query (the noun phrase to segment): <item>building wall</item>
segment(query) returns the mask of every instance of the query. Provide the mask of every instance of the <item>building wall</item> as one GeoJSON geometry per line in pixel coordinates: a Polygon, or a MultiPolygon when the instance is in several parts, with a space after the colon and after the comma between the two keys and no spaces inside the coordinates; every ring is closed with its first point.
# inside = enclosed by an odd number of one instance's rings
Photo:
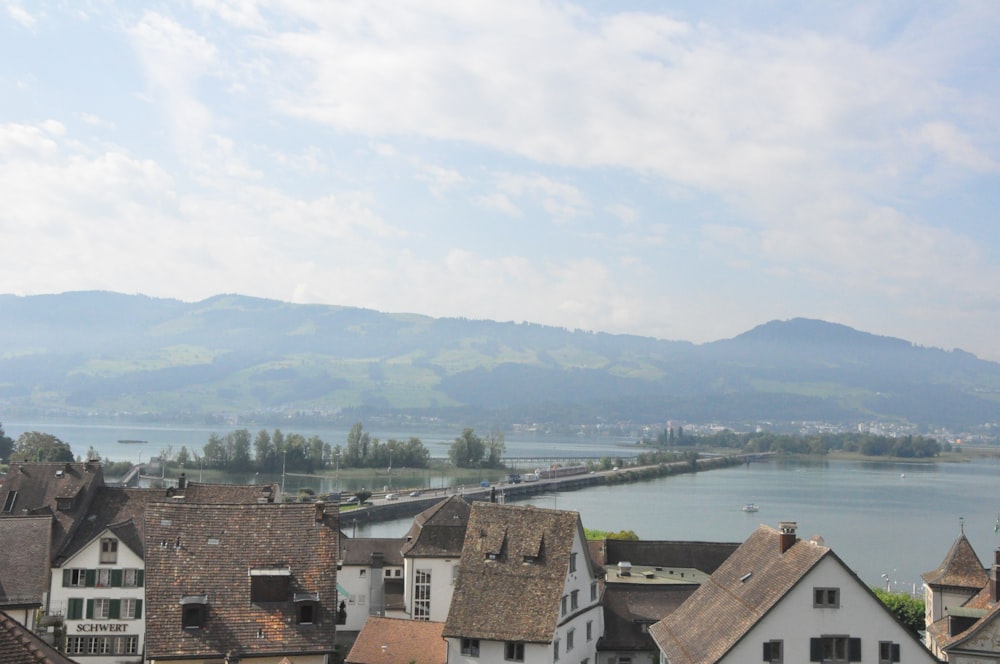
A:
{"type": "Polygon", "coordinates": [[[923,662],[930,664],[936,661],[894,618],[873,595],[858,583],[857,579],[831,556],[826,556],[720,661],[730,663],[758,662],[762,660],[763,644],[772,639],[783,640],[784,662],[810,662],[810,637],[844,636],[861,638],[861,662],[875,664],[879,661],[879,641],[885,641],[900,644],[901,662],[914,663],[923,662]],[[813,590],[818,587],[839,589],[839,608],[814,608],[813,590]]]}
{"type": "MultiPolygon", "coordinates": [[[[505,658],[505,642],[481,640],[479,656],[462,655],[461,648],[462,639],[447,638],[448,645],[447,664],[503,664],[507,662],[505,658]]],[[[553,664],[552,644],[524,644],[524,664],[553,664]]],[[[562,656],[559,660],[559,664],[579,664],[580,660],[562,656]]],[[[591,663],[595,663],[592,658],[591,663]]]]}
{"type": "Polygon", "coordinates": [[[405,575],[404,598],[406,609],[406,617],[412,619],[414,615],[414,592],[416,580],[416,571],[421,570],[430,571],[431,578],[430,621],[446,622],[454,589],[455,577],[460,560],[460,556],[453,558],[405,558],[404,563],[405,575]]]}
{"type": "Polygon", "coordinates": [[[144,586],[138,585],[133,587],[115,586],[64,586],[65,573],[80,570],[85,577],[92,573],[96,585],[103,570],[110,576],[114,570],[124,577],[126,570],[144,570],[144,560],[107,531],[58,568],[52,570],[49,612],[66,615],[66,655],[73,659],[88,664],[120,664],[124,662],[141,662],[145,636],[145,617],[144,586]],[[118,601],[119,611],[126,606],[125,600],[136,602],[141,617],[98,618],[95,608],[92,618],[87,617],[87,606],[95,607],[95,600],[118,601]],[[101,563],[101,540],[106,538],[118,541],[115,564],[101,563]],[[71,598],[80,609],[79,617],[70,617],[71,598]],[[136,650],[134,654],[125,653],[128,644],[136,650]],[[101,655],[105,648],[112,651],[101,655]]]}

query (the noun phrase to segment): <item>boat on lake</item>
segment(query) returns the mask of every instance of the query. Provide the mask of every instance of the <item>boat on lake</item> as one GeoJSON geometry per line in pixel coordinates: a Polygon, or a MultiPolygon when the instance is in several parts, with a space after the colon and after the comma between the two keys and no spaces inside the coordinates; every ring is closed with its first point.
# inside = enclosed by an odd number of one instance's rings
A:
{"type": "Polygon", "coordinates": [[[754,503],[746,503],[741,508],[743,512],[751,513],[759,511],[759,506],[754,503]]]}
{"type": "Polygon", "coordinates": [[[146,444],[149,442],[145,440],[123,439],[119,439],[117,442],[120,444],[146,444]]]}

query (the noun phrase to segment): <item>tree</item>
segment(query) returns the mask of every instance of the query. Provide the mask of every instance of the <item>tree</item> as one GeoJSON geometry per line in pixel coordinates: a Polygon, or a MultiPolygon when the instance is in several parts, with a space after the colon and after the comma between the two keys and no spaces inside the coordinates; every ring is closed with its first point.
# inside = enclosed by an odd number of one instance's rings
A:
{"type": "Polygon", "coordinates": [[[372,495],[373,492],[363,489],[355,493],[355,497],[357,497],[359,505],[363,505],[372,495]]]}
{"type": "Polygon", "coordinates": [[[50,434],[33,431],[21,433],[16,442],[14,450],[10,457],[12,461],[39,462],[61,462],[65,461],[72,462],[74,458],[69,444],[50,434]]]}
{"type": "Polygon", "coordinates": [[[873,592],[904,625],[916,635],[925,629],[925,605],[923,601],[915,598],[906,593],[892,593],[880,588],[872,588],[873,592]]]}
{"type": "Polygon", "coordinates": [[[8,436],[5,433],[1,422],[0,424],[0,461],[9,460],[14,448],[14,441],[8,436]]]}
{"type": "Polygon", "coordinates": [[[484,441],[486,450],[486,457],[484,465],[489,468],[498,468],[503,467],[503,456],[505,452],[505,447],[504,434],[500,431],[492,431],[484,441]]]}
{"type": "Polygon", "coordinates": [[[265,429],[260,429],[257,434],[254,441],[255,463],[257,470],[262,471],[274,471],[275,467],[275,450],[272,442],[270,433],[265,429]]]}
{"type": "Polygon", "coordinates": [[[471,468],[480,466],[484,457],[485,447],[484,441],[476,435],[473,428],[465,428],[462,433],[452,444],[449,450],[449,458],[456,467],[471,468]]]}

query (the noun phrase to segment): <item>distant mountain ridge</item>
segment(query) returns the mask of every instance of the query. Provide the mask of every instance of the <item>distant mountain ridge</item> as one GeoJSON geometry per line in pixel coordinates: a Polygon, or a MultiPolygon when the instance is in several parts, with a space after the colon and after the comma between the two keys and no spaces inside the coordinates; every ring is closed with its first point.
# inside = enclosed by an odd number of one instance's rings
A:
{"type": "Polygon", "coordinates": [[[703,344],[563,329],[534,324],[390,314],[352,307],[294,304],[236,295],[219,295],[196,303],[106,292],[75,292],[25,297],[0,294],[0,420],[9,412],[88,413],[138,413],[158,417],[196,417],[297,412],[356,417],[361,412],[380,416],[488,421],[500,425],[518,422],[718,422],[734,426],[760,422],[824,421],[835,423],[881,420],[933,426],[972,427],[1000,420],[1000,365],[963,352],[918,347],[902,339],[873,335],[838,324],[802,318],[765,323],[731,339],[703,344]]]}

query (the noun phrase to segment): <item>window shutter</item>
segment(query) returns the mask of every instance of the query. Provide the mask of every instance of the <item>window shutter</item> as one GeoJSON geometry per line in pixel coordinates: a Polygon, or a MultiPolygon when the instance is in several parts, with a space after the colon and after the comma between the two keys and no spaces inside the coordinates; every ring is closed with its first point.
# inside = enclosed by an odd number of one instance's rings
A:
{"type": "Polygon", "coordinates": [[[144,581],[144,569],[139,569],[136,573],[136,581],[137,587],[143,587],[144,581]]]}
{"type": "Polygon", "coordinates": [[[900,662],[900,644],[894,642],[891,647],[892,652],[891,653],[891,657],[893,662],[900,662]]]}
{"type": "Polygon", "coordinates": [[[85,613],[87,619],[93,619],[93,608],[94,600],[89,598],[86,602],[86,615],[85,613]]]}
{"type": "Polygon", "coordinates": [[[111,569],[111,587],[121,587],[123,579],[123,570],[119,569],[111,569]]]}
{"type": "Polygon", "coordinates": [[[116,619],[120,618],[120,609],[121,599],[113,599],[109,601],[109,619],[116,619]]]}
{"type": "Polygon", "coordinates": [[[848,639],[848,660],[851,662],[857,662],[861,661],[861,639],[859,638],[853,637],[848,639]]]}
{"type": "Polygon", "coordinates": [[[822,662],[822,640],[819,638],[810,638],[810,662],[822,662]]]}
{"type": "Polygon", "coordinates": [[[142,617],[142,606],[143,600],[138,598],[135,602],[135,614],[132,618],[139,619],[142,617]]]}
{"type": "Polygon", "coordinates": [[[85,583],[86,587],[95,587],[96,583],[96,570],[88,569],[85,573],[85,583]]]}
{"type": "Polygon", "coordinates": [[[768,663],[771,659],[771,642],[767,641],[763,643],[763,655],[762,660],[768,663]]]}
{"type": "Polygon", "coordinates": [[[83,598],[71,598],[68,600],[67,613],[67,618],[71,620],[77,620],[82,618],[83,614],[83,598]]]}
{"type": "Polygon", "coordinates": [[[64,569],[62,576],[62,587],[69,587],[71,579],[71,569],[64,569]]]}

